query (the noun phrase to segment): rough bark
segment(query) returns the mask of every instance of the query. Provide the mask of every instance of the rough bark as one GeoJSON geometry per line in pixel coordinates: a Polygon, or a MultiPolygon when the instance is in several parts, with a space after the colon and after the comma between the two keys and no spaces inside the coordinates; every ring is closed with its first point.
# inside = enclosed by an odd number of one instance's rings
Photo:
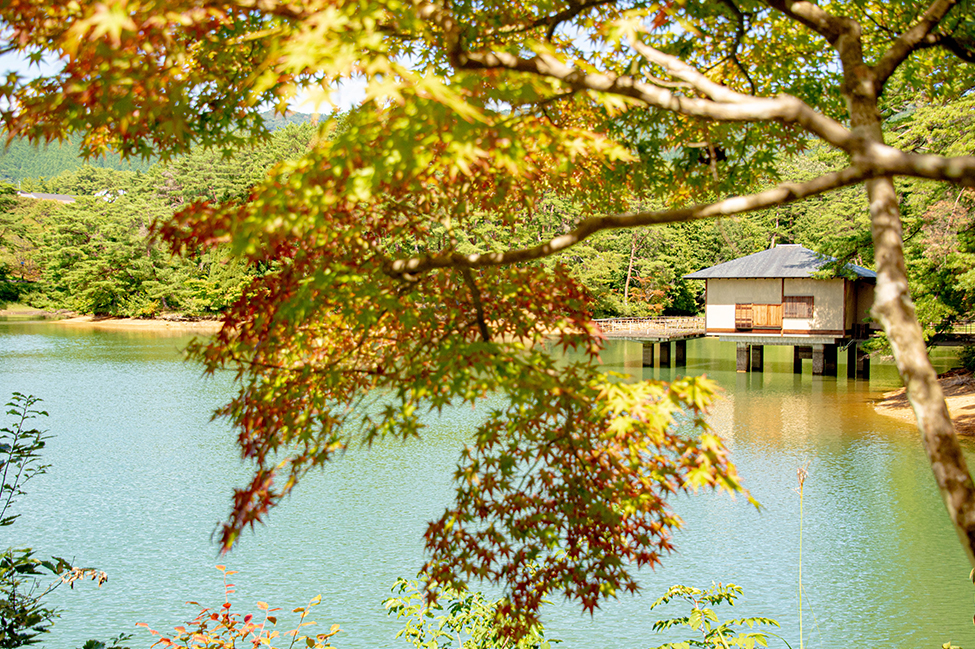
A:
{"type": "Polygon", "coordinates": [[[922,332],[910,297],[904,260],[901,224],[896,194],[891,179],[884,178],[867,182],[878,277],[873,314],[881,323],[891,343],[898,371],[906,388],[908,398],[915,413],[925,449],[941,494],[970,562],[975,567],[975,488],[955,433],[935,371],[929,359],[922,332]]]}
{"type": "MultiPolygon", "coordinates": [[[[877,272],[877,285],[872,313],[880,322],[889,338],[897,368],[916,416],[923,443],[939,490],[970,563],[975,567],[975,488],[956,436],[936,373],[929,359],[921,328],[910,295],[903,248],[903,236],[898,199],[891,176],[871,178],[866,183],[877,272]]],[[[903,59],[904,38],[900,39],[882,59],[880,68],[867,68],[863,62],[859,26],[850,26],[849,33],[837,39],[844,44],[838,48],[844,71],[844,93],[847,98],[853,133],[870,144],[883,145],[883,134],[878,101],[883,82],[890,73],[887,68],[891,59],[903,59]]],[[[871,146],[851,156],[854,167],[865,162],[869,166],[871,146]]],[[[946,12],[945,3],[936,3],[937,11],[946,12]]],[[[925,34],[934,25],[924,24],[925,34]]]]}

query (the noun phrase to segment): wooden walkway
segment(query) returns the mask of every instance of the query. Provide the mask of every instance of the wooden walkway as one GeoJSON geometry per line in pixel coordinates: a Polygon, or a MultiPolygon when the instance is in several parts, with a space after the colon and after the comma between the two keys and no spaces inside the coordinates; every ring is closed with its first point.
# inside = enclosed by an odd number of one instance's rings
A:
{"type": "Polygon", "coordinates": [[[703,337],[705,333],[705,317],[679,317],[611,318],[593,320],[607,338],[622,338],[658,342],[662,341],[681,340],[703,337]]]}
{"type": "Polygon", "coordinates": [[[928,343],[929,346],[960,346],[975,345],[975,321],[963,321],[955,324],[953,329],[950,333],[936,334],[928,343]]]}

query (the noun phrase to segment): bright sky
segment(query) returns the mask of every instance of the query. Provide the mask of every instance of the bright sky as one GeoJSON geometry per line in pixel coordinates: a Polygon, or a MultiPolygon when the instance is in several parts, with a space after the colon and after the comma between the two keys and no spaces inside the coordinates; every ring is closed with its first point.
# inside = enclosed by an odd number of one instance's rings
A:
{"type": "MultiPolygon", "coordinates": [[[[51,74],[57,71],[58,67],[57,62],[45,61],[39,65],[32,65],[22,56],[17,53],[0,55],[0,73],[4,78],[10,72],[16,72],[25,77],[32,78],[44,74],[51,74]]],[[[365,96],[365,80],[355,79],[346,82],[339,86],[333,98],[341,110],[346,110],[361,102],[365,96]]],[[[300,112],[329,112],[329,106],[316,106],[304,98],[298,98],[292,105],[293,110],[300,112]]]]}
{"type": "Polygon", "coordinates": [[[0,70],[5,78],[8,73],[13,71],[27,77],[33,77],[42,74],[49,74],[55,72],[58,66],[50,64],[49,62],[43,62],[39,65],[29,65],[29,63],[24,57],[17,53],[9,53],[0,56],[0,70]]]}
{"type": "MultiPolygon", "coordinates": [[[[344,111],[362,102],[365,97],[366,80],[359,78],[346,81],[339,86],[333,97],[339,109],[344,111]]],[[[329,106],[315,106],[312,101],[303,99],[297,99],[294,104],[294,110],[301,112],[328,112],[329,106]]]]}

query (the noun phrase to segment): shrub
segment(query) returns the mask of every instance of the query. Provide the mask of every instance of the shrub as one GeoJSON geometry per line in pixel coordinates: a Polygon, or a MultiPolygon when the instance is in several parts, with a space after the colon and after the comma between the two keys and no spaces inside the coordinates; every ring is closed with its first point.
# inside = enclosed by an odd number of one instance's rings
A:
{"type": "Polygon", "coordinates": [[[272,643],[279,638],[288,648],[296,646],[320,649],[331,646],[329,640],[339,632],[339,625],[333,624],[329,632],[310,636],[299,635],[302,628],[316,624],[306,619],[312,608],[320,603],[321,597],[317,596],[305,607],[294,608],[292,612],[300,614],[295,628],[282,636],[275,628],[278,618],[273,614],[280,609],[270,609],[265,602],[258,602],[257,607],[264,617],[258,621],[258,615],[233,613],[230,597],[235,591],[228,578],[237,572],[229,570],[224,566],[218,564],[217,569],[224,573],[225,601],[216,611],[194,602],[188,603],[201,608],[200,612],[188,625],[175,627],[172,637],[163,636],[160,632],[151,629],[144,623],[137,623],[159,638],[153,645],[177,649],[232,649],[245,646],[276,648],[272,643]]]}
{"type": "Polygon", "coordinates": [[[492,649],[504,647],[511,649],[549,649],[559,640],[545,640],[543,626],[539,623],[530,626],[524,636],[513,643],[504,633],[498,616],[506,600],[489,601],[479,592],[461,591],[446,587],[434,589],[435,601],[428,601],[427,595],[419,581],[400,578],[391,590],[398,596],[389,598],[383,602],[388,614],[406,619],[406,626],[395,636],[405,638],[417,649],[447,649],[455,647],[462,649],[492,649]]]}
{"type": "MultiPolygon", "coordinates": [[[[36,644],[60,614],[59,610],[44,605],[42,599],[61,584],[73,585],[77,581],[90,578],[100,585],[108,579],[105,573],[92,568],[77,568],[61,557],[42,559],[35,557],[32,548],[11,548],[0,551],[0,648],[6,649],[36,644]]],[[[40,455],[49,437],[46,432],[30,427],[31,420],[48,414],[33,407],[41,400],[36,397],[15,392],[10,402],[6,404],[9,409],[6,414],[14,417],[14,424],[0,429],[0,528],[12,525],[20,515],[11,513],[14,500],[25,493],[23,487],[28,481],[46,472],[48,465],[41,464],[40,455]]]]}
{"type": "Polygon", "coordinates": [[[975,373],[975,345],[967,345],[962,348],[959,354],[959,360],[963,368],[964,368],[975,373]]]}
{"type": "Polygon", "coordinates": [[[735,601],[743,592],[741,588],[733,584],[717,584],[706,590],[680,585],[673,586],[650,606],[651,610],[675,600],[682,601],[692,605],[690,613],[686,616],[657,620],[653,626],[655,632],[677,627],[689,627],[696,636],[679,643],[667,643],[659,646],[654,649],[687,649],[694,647],[721,649],[736,647],[751,649],[756,645],[767,646],[767,637],[772,634],[760,631],[738,631],[734,627],[747,626],[749,630],[758,625],[779,627],[778,622],[770,618],[754,617],[731,619],[721,622],[713,608],[723,603],[734,606],[735,601]]]}

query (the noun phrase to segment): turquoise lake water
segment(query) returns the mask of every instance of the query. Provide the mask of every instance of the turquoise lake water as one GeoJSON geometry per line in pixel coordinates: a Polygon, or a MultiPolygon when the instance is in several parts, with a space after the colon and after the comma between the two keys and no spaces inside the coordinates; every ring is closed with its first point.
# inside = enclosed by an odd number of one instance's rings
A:
{"type": "MultiPolygon", "coordinates": [[[[54,323],[0,322],[0,395],[16,391],[38,395],[51,416],[42,424],[54,435],[44,456],[51,470],[28,485],[16,525],[0,529],[0,545],[32,546],[42,554],[59,555],[107,571],[110,581],[100,589],[88,583],[58,590],[51,600],[65,610],[44,645],[74,649],[87,640],[134,632],[133,647],[148,647],[152,640],[135,622],[164,630],[191,619],[196,612],[187,599],[219,606],[224,591],[216,563],[237,569],[235,607],[252,611],[258,599],[290,610],[320,593],[324,599],[313,617],[323,626],[342,625],[334,645],[345,649],[410,646],[392,637],[402,624],[386,616],[381,604],[397,576],[412,577],[424,561],[421,536],[427,520],[439,515],[451,496],[450,477],[461,447],[479,415],[466,407],[432,420],[423,440],[406,444],[386,442],[369,450],[355,450],[301,484],[289,501],[227,557],[218,557],[210,535],[228,511],[232,487],[247,478],[226,423],[210,421],[209,413],[231,395],[229,379],[201,379],[199,367],[182,362],[179,351],[189,338],[144,332],[102,331],[54,323]]],[[[937,494],[917,433],[908,425],[875,414],[871,402],[898,383],[892,366],[874,362],[871,381],[847,381],[842,363],[839,378],[792,375],[791,348],[767,348],[764,374],[736,374],[733,346],[703,339],[689,343],[687,370],[643,369],[639,343],[611,341],[601,357],[607,366],[641,376],[669,379],[674,372],[707,373],[726,391],[710,419],[728,441],[745,484],[764,507],[758,512],[742,498],[708,494],[677,499],[674,507],[687,523],[664,567],[643,574],[643,594],[610,603],[592,617],[557,601],[544,615],[549,636],[572,648],[647,648],[669,639],[653,635],[650,603],[674,583],[708,586],[714,581],[738,583],[746,592],[733,614],[770,616],[782,622],[781,635],[798,648],[797,584],[799,519],[795,469],[806,466],[803,566],[805,646],[940,647],[944,641],[975,648],[973,585],[968,579],[969,568],[937,494]]]]}

